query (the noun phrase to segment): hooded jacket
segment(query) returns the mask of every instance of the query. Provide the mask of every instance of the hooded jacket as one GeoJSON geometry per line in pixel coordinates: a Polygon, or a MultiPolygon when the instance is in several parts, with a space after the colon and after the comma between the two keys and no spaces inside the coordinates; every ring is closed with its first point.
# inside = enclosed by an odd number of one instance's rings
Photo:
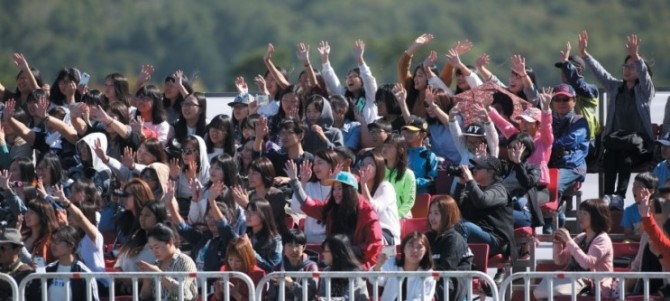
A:
{"type": "Polygon", "coordinates": [[[311,128],[311,123],[305,133],[303,141],[303,147],[304,151],[315,154],[319,151],[326,149],[331,149],[335,147],[344,145],[344,139],[340,129],[333,127],[333,116],[331,107],[329,101],[324,101],[322,110],[319,118],[316,123],[317,125],[321,126],[325,135],[329,141],[325,143],[311,128]]]}
{"type": "MultiPolygon", "coordinates": [[[[209,178],[209,169],[210,167],[206,145],[203,139],[195,134],[190,137],[195,137],[198,142],[199,164],[200,169],[196,176],[198,180],[202,183],[208,182],[209,178]]],[[[190,199],[191,197],[190,186],[187,178],[182,170],[179,175],[175,194],[177,198],[185,198],[190,199]]]]}
{"type": "MultiPolygon", "coordinates": [[[[110,169],[97,155],[93,149],[93,146],[96,140],[100,140],[103,151],[106,151],[107,145],[107,138],[105,134],[101,133],[92,133],[78,140],[77,145],[84,144],[88,147],[91,158],[90,166],[81,162],[68,171],[68,177],[74,180],[81,179],[91,179],[98,188],[103,196],[107,195],[111,180],[112,174],[110,169]]],[[[81,159],[81,154],[79,154],[79,148],[77,147],[77,154],[81,159]]]]}
{"type": "Polygon", "coordinates": [[[159,186],[157,190],[153,191],[155,199],[161,200],[163,196],[167,190],[167,187],[169,179],[169,168],[166,164],[159,162],[155,162],[148,165],[145,169],[150,169],[154,170],[158,178],[159,186]]]}

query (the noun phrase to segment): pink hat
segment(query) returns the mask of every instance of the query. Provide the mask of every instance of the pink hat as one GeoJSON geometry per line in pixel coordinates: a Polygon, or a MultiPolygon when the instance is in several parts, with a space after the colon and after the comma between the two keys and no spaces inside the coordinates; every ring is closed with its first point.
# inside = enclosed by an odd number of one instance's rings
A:
{"type": "Polygon", "coordinates": [[[526,109],[523,113],[515,118],[517,120],[522,119],[528,122],[541,122],[542,118],[542,113],[540,109],[533,107],[529,107],[531,108],[526,109]]]}

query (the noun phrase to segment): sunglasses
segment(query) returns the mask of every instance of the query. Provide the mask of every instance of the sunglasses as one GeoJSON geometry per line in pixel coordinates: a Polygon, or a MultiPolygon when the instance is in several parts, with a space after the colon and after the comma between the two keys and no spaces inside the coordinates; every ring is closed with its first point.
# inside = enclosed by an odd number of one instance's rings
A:
{"type": "Polygon", "coordinates": [[[186,155],[190,155],[195,153],[197,150],[190,148],[186,148],[182,149],[182,154],[186,155]]]}

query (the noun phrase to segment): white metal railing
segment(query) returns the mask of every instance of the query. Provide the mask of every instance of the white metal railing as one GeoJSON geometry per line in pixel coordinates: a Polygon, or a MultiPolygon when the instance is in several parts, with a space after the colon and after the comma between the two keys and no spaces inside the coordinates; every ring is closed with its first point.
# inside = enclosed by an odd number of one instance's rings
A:
{"type": "MultiPolygon", "coordinates": [[[[247,285],[249,300],[254,301],[255,286],[252,280],[246,274],[239,272],[127,272],[114,272],[110,273],[96,272],[88,272],[84,273],[34,273],[29,275],[23,279],[16,289],[17,294],[20,298],[13,298],[16,300],[25,301],[25,287],[33,280],[41,281],[41,286],[42,300],[46,301],[48,296],[47,291],[47,279],[64,279],[66,291],[67,301],[70,297],[70,281],[81,279],[85,281],[86,285],[86,300],[92,300],[91,281],[98,279],[110,279],[109,292],[109,300],[115,300],[114,283],[116,279],[131,279],[132,283],[132,294],[133,300],[139,300],[139,280],[149,278],[153,279],[155,296],[155,300],[161,300],[161,285],[160,278],[165,277],[171,277],[179,281],[179,291],[184,292],[184,281],[188,278],[195,278],[196,283],[199,284],[199,290],[203,297],[203,301],[207,299],[208,288],[207,279],[213,279],[222,280],[226,283],[233,278],[242,280],[247,285]]],[[[230,290],[228,285],[223,285],[224,301],[230,301],[230,290]]],[[[184,301],[184,295],[183,293],[178,296],[179,301],[184,301]]],[[[10,277],[11,282],[16,287],[16,283],[10,277]]],[[[6,280],[6,277],[0,277],[0,280],[6,280]]]]}
{"type": "Polygon", "coordinates": [[[12,300],[18,300],[19,291],[19,287],[15,280],[8,274],[4,273],[0,273],[0,281],[3,281],[8,283],[12,291],[12,300]]]}
{"type": "MultiPolygon", "coordinates": [[[[499,298],[503,298],[514,281],[519,280],[523,280],[524,300],[531,300],[530,296],[531,292],[531,280],[540,279],[546,279],[548,282],[548,300],[554,300],[553,281],[559,279],[569,279],[573,280],[572,291],[570,296],[573,301],[577,300],[577,293],[574,283],[579,279],[586,278],[591,279],[594,284],[598,284],[605,278],[619,278],[618,284],[619,295],[618,300],[626,300],[625,291],[625,279],[642,279],[644,285],[643,296],[644,300],[650,300],[649,279],[670,279],[670,272],[562,272],[522,272],[516,273],[508,277],[502,282],[500,287],[499,298]]],[[[595,295],[595,300],[601,300],[602,294],[600,285],[594,285],[595,295]]]]}
{"type": "MultiPolygon", "coordinates": [[[[466,281],[467,287],[468,300],[472,300],[473,290],[473,283],[472,279],[478,279],[487,283],[491,289],[492,297],[492,301],[497,301],[499,296],[497,288],[492,278],[488,275],[478,271],[418,271],[414,272],[404,271],[381,272],[367,271],[345,272],[291,272],[279,271],[267,275],[256,285],[256,300],[263,300],[263,295],[265,288],[271,280],[277,278],[278,292],[279,300],[283,300],[286,292],[286,287],[285,276],[291,277],[294,281],[302,283],[302,300],[311,300],[313,296],[308,296],[308,282],[310,278],[321,278],[325,279],[325,292],[326,296],[319,296],[331,301],[331,281],[333,278],[342,279],[348,279],[349,283],[348,295],[348,300],[354,300],[354,282],[356,278],[367,279],[372,285],[372,295],[370,300],[379,300],[379,277],[393,277],[397,278],[404,277],[433,278],[438,283],[444,280],[444,292],[445,300],[449,300],[449,278],[467,278],[472,281],[466,281]]],[[[398,295],[402,296],[402,286],[398,286],[398,295]]],[[[428,297],[424,296],[423,301],[432,300],[432,296],[428,297]]]]}

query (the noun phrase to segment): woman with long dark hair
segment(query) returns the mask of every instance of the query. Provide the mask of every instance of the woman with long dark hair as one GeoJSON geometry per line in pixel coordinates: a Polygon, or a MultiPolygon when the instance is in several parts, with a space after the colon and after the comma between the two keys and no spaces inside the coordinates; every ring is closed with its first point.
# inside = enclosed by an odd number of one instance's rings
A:
{"type": "Polygon", "coordinates": [[[135,95],[137,103],[137,109],[135,119],[143,123],[143,127],[154,132],[159,140],[164,144],[167,143],[170,126],[164,109],[162,103],[162,96],[159,89],[155,86],[149,85],[139,89],[135,95]]]}
{"type": "Polygon", "coordinates": [[[223,114],[219,114],[212,119],[207,126],[206,133],[204,138],[207,149],[208,156],[210,160],[219,155],[224,153],[230,156],[235,156],[235,140],[234,129],[231,118],[227,115],[223,114]]]}
{"type": "MultiPolygon", "coordinates": [[[[358,260],[351,247],[352,244],[347,235],[341,234],[337,234],[326,239],[322,244],[322,250],[323,261],[327,266],[324,271],[329,272],[354,272],[364,270],[364,266],[358,260]]],[[[349,295],[349,281],[346,279],[338,279],[336,278],[331,280],[331,286],[330,297],[326,293],[326,278],[321,278],[319,284],[318,296],[328,298],[336,297],[347,298],[349,295]]],[[[354,300],[361,301],[369,299],[365,280],[361,278],[355,278],[353,287],[354,300]]]]}
{"type": "Polygon", "coordinates": [[[55,259],[51,253],[50,247],[51,243],[51,234],[59,227],[55,210],[50,202],[40,197],[26,203],[27,210],[24,217],[25,228],[23,232],[23,239],[24,245],[34,261],[36,257],[40,257],[47,263],[55,259]]]}
{"type": "Polygon", "coordinates": [[[197,135],[201,137],[205,136],[207,132],[207,123],[206,119],[207,111],[207,101],[204,93],[198,92],[194,92],[194,93],[187,95],[181,104],[181,109],[179,119],[172,123],[173,132],[169,135],[169,139],[175,138],[180,141],[188,135],[197,135]]]}
{"type": "Polygon", "coordinates": [[[400,219],[398,215],[398,210],[396,202],[396,194],[392,184],[385,180],[385,161],[380,151],[370,151],[363,156],[360,169],[360,191],[363,196],[366,197],[378,215],[384,237],[385,245],[395,245],[399,244],[401,240],[400,233],[400,219]]]}
{"type": "MultiPolygon", "coordinates": [[[[326,226],[326,236],[330,237],[336,234],[343,234],[352,238],[353,248],[360,259],[365,269],[373,266],[382,247],[382,234],[380,222],[373,208],[365,198],[358,194],[358,183],[354,175],[348,172],[339,172],[325,183],[333,186],[327,202],[316,201],[307,195],[298,179],[298,172],[295,162],[288,160],[285,169],[288,176],[296,198],[301,204],[301,209],[305,214],[318,220],[326,226]]],[[[305,170],[304,163],[301,169],[305,170]]]]}
{"type": "Polygon", "coordinates": [[[178,119],[181,111],[181,105],[186,96],[194,92],[190,82],[180,69],[176,71],[176,72],[166,77],[164,81],[164,91],[162,97],[161,96],[162,107],[166,113],[166,118],[168,123],[173,123],[178,119]]]}
{"type": "Polygon", "coordinates": [[[416,196],[416,180],[413,171],[408,168],[408,158],[407,151],[408,145],[404,137],[398,134],[392,134],[384,143],[382,149],[382,155],[386,161],[385,179],[392,184],[395,189],[397,200],[398,214],[400,218],[411,217],[411,209],[414,204],[416,196]]]}

